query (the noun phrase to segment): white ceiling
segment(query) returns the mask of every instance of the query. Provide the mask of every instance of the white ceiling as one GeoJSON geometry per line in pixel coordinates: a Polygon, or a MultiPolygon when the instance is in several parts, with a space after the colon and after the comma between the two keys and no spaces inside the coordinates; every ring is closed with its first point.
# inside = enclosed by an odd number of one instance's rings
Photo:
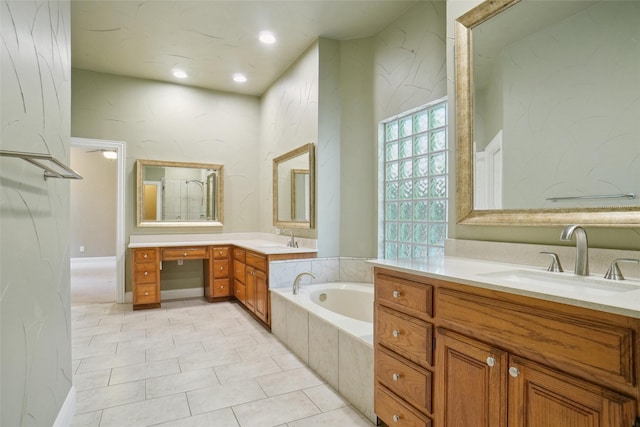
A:
{"type": "Polygon", "coordinates": [[[76,68],[149,79],[174,82],[217,90],[260,96],[318,37],[344,40],[367,37],[378,33],[420,0],[312,1],[251,1],[183,0],[117,1],[71,0],[72,67],[76,68]],[[273,31],[278,39],[275,45],[262,45],[258,40],[258,33],[264,30],[273,31]],[[182,81],[170,75],[173,68],[181,68],[190,75],[182,81]],[[239,84],[232,80],[233,73],[244,73],[249,81],[239,84]]]}

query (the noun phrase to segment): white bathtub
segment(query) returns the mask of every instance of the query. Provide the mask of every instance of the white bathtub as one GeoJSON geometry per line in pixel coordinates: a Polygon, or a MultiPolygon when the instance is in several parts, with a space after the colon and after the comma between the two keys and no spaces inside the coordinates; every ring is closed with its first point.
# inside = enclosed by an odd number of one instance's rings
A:
{"type": "Polygon", "coordinates": [[[289,348],[332,386],[355,407],[374,423],[376,419],[373,409],[373,305],[374,299],[373,284],[342,282],[309,285],[301,285],[298,295],[293,295],[291,287],[270,289],[271,295],[271,323],[272,333],[285,343],[289,348]]]}
{"type": "Polygon", "coordinates": [[[276,292],[286,299],[312,313],[338,328],[354,336],[371,344],[373,343],[373,315],[374,293],[373,284],[345,282],[328,283],[307,285],[301,285],[298,295],[294,295],[291,288],[286,288],[271,289],[272,292],[276,292]]]}

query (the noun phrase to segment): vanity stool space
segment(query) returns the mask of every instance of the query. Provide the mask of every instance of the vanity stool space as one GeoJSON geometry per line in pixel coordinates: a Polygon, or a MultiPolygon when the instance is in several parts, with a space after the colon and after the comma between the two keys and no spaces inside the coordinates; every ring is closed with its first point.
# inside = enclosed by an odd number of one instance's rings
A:
{"type": "Polygon", "coordinates": [[[203,260],[204,278],[204,293],[209,302],[236,300],[267,327],[270,327],[268,282],[270,261],[316,257],[316,251],[312,250],[284,248],[280,250],[272,246],[265,252],[249,249],[251,246],[241,246],[231,243],[227,244],[176,246],[140,247],[131,248],[133,310],[156,308],[161,307],[161,261],[190,260],[203,260]]]}
{"type": "Polygon", "coordinates": [[[389,426],[449,427],[454,426],[485,427],[563,426],[640,427],[640,332],[640,319],[592,309],[412,274],[377,266],[375,270],[375,317],[374,321],[375,413],[389,426]]]}

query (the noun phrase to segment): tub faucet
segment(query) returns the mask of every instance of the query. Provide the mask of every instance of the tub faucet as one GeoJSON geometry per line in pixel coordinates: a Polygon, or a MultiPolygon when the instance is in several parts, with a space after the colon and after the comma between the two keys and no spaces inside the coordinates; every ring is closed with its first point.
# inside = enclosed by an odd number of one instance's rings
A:
{"type": "Polygon", "coordinates": [[[298,294],[300,285],[300,280],[301,280],[303,276],[307,275],[313,278],[314,279],[316,279],[316,277],[313,273],[309,272],[303,272],[299,274],[298,274],[295,279],[293,285],[293,294],[296,295],[298,294]]]}
{"type": "Polygon", "coordinates": [[[288,232],[290,234],[290,238],[288,242],[287,243],[287,247],[298,247],[298,243],[295,240],[294,235],[292,230],[286,229],[281,231],[283,232],[281,233],[286,233],[288,232]]]}
{"type": "Polygon", "coordinates": [[[589,276],[588,253],[588,244],[586,232],[580,225],[568,225],[562,231],[561,236],[561,240],[570,241],[575,232],[576,238],[576,256],[575,269],[574,271],[576,275],[585,276],[589,276]]]}

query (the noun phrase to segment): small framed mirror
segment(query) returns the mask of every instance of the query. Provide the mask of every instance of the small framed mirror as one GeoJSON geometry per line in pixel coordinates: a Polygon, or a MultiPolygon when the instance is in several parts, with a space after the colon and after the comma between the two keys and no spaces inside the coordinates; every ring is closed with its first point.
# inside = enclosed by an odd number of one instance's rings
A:
{"type": "Polygon", "coordinates": [[[312,229],[315,225],[315,162],[314,143],[308,143],[273,159],[273,206],[274,226],[279,227],[312,229]]]}
{"type": "Polygon", "coordinates": [[[137,160],[137,226],[143,227],[208,226],[223,226],[223,166],[218,164],[191,163],[148,160],[137,160]]]}

